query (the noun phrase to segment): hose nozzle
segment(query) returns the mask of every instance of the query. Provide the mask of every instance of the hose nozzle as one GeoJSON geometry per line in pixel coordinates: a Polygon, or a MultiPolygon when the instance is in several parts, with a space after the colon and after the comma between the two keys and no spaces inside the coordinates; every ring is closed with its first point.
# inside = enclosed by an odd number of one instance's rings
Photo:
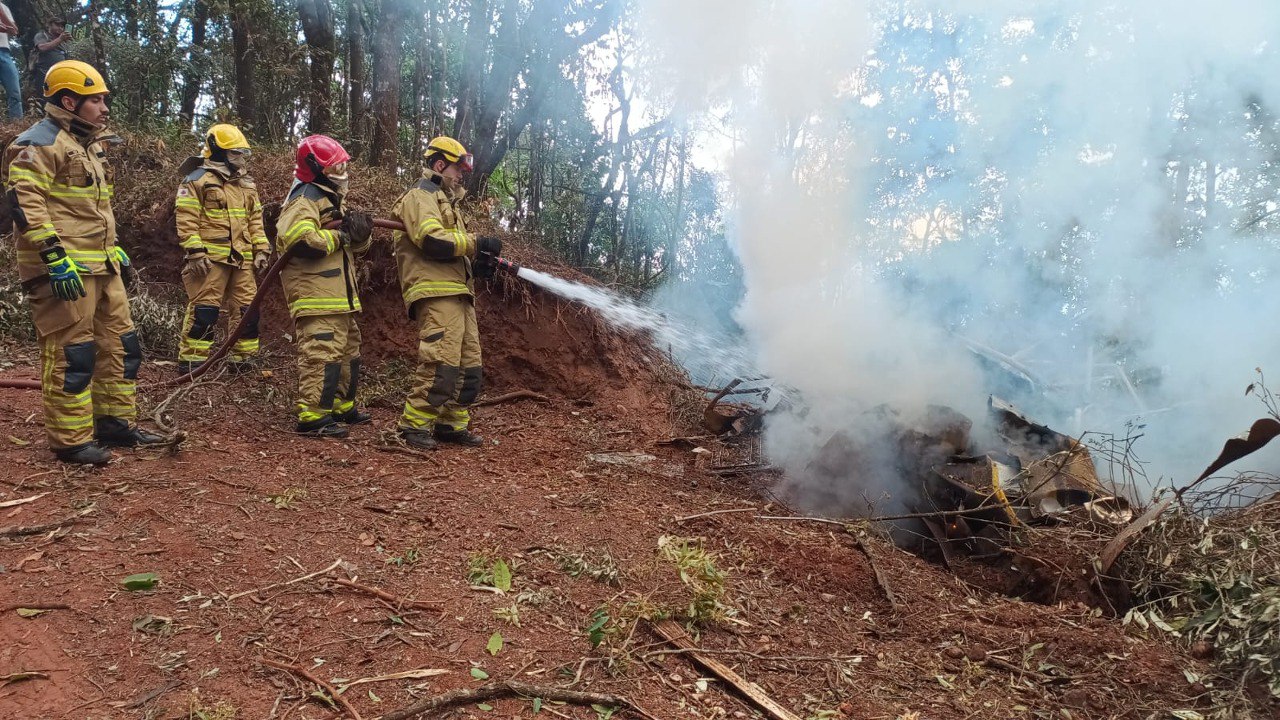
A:
{"type": "Polygon", "coordinates": [[[498,269],[506,272],[514,276],[518,275],[521,268],[519,264],[497,256],[494,260],[498,269]]]}

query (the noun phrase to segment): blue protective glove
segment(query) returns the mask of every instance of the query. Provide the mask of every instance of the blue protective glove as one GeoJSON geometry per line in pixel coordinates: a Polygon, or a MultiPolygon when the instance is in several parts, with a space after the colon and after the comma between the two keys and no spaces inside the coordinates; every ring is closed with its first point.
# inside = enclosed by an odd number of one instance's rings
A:
{"type": "Polygon", "coordinates": [[[53,245],[40,251],[40,257],[47,267],[53,292],[55,296],[65,301],[73,301],[86,295],[85,288],[79,273],[89,273],[88,268],[67,257],[65,250],[61,245],[53,245]]]}

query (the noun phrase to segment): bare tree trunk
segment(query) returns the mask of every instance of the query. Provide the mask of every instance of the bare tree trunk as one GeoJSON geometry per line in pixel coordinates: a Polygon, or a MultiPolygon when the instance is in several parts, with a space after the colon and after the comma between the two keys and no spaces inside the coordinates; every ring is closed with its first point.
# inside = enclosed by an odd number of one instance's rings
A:
{"type": "Polygon", "coordinates": [[[398,163],[399,94],[404,32],[405,25],[409,18],[409,0],[383,0],[379,33],[374,38],[374,71],[372,109],[374,123],[370,157],[370,162],[394,169],[398,163]]]}
{"type": "MultiPolygon", "coordinates": [[[[521,133],[540,115],[542,105],[555,83],[561,65],[571,54],[598,40],[613,28],[622,3],[608,0],[574,15],[570,2],[543,0],[534,4],[528,19],[520,25],[504,11],[494,46],[501,50],[489,75],[468,145],[475,156],[475,170],[467,181],[467,188],[474,193],[481,191],[489,177],[500,164],[521,133]],[[527,56],[510,65],[511,47],[528,43],[527,56]],[[512,108],[511,97],[518,80],[524,97],[523,104],[512,108]],[[567,25],[574,26],[576,34],[564,31],[567,25]]],[[[472,67],[463,67],[463,74],[477,72],[472,67]]],[[[508,3],[518,8],[519,3],[508,3]]]]}
{"type": "Polygon", "coordinates": [[[91,29],[91,34],[95,55],[92,64],[102,72],[109,88],[112,84],[112,80],[105,66],[106,59],[105,40],[105,33],[101,22],[102,4],[101,0],[91,0],[87,16],[91,29]]]}
{"type": "Polygon", "coordinates": [[[466,46],[463,55],[463,65],[456,99],[457,107],[453,131],[455,138],[471,138],[480,94],[478,89],[485,75],[487,51],[492,23],[492,14],[488,0],[472,0],[470,16],[468,22],[466,46]]]}
{"type": "Polygon", "coordinates": [[[333,10],[329,0],[297,0],[297,8],[310,56],[310,96],[308,129],[311,134],[322,134],[330,131],[333,101],[333,80],[336,45],[333,10]]]}
{"type": "Polygon", "coordinates": [[[616,66],[610,77],[610,85],[619,103],[620,118],[618,136],[611,148],[609,171],[602,191],[590,198],[583,228],[578,244],[580,254],[584,255],[596,226],[606,197],[611,197],[613,213],[616,213],[620,201],[621,193],[615,186],[625,160],[624,150],[629,140],[629,122],[631,107],[630,99],[627,95],[622,74],[623,70],[623,55],[619,53],[616,66]]]}
{"type": "Polygon", "coordinates": [[[193,0],[192,37],[187,60],[187,65],[183,72],[183,87],[179,114],[185,127],[190,129],[194,120],[194,111],[208,63],[205,54],[205,46],[209,13],[209,0],[193,0]]]}
{"type": "Polygon", "coordinates": [[[230,20],[232,32],[233,58],[235,81],[235,109],[241,125],[252,127],[257,123],[257,113],[254,71],[256,62],[251,33],[251,20],[247,0],[229,0],[230,20]]]}
{"type": "Polygon", "coordinates": [[[350,84],[348,104],[348,119],[349,133],[352,140],[347,149],[354,156],[361,155],[366,145],[367,132],[365,94],[365,42],[363,4],[362,0],[348,0],[347,40],[348,44],[348,80],[350,84]]]}

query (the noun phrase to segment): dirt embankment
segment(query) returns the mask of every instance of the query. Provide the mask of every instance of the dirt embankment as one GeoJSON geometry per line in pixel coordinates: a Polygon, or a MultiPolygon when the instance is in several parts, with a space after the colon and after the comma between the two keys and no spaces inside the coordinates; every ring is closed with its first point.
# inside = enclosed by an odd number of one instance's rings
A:
{"type": "MultiPolygon", "coordinates": [[[[638,338],[614,333],[587,310],[566,303],[518,280],[505,276],[479,283],[477,303],[489,395],[523,389],[550,396],[625,408],[630,412],[654,413],[660,419],[665,411],[653,399],[664,397],[662,379],[673,376],[670,367],[638,338]]],[[[124,142],[109,150],[117,176],[115,203],[120,241],[150,284],[172,287],[159,293],[161,297],[181,297],[179,275],[183,254],[178,244],[173,219],[173,199],[179,178],[177,169],[187,156],[189,148],[171,148],[156,139],[124,133],[124,142]]],[[[369,371],[377,373],[388,363],[395,363],[396,372],[411,370],[416,353],[416,331],[401,302],[390,246],[391,232],[380,230],[375,233],[375,246],[362,262],[361,279],[363,352],[369,371]]],[[[407,184],[381,169],[354,164],[348,205],[384,218],[407,184]]],[[[251,170],[264,204],[280,203],[292,183],[293,151],[261,147],[253,152],[251,170]]],[[[499,231],[482,218],[471,222],[472,231],[500,235],[512,260],[558,275],[585,280],[519,235],[499,231]]],[[[278,285],[269,289],[262,315],[264,345],[283,345],[292,329],[278,285]]],[[[11,225],[7,204],[0,203],[0,234],[8,235],[11,225]]],[[[24,125],[10,125],[0,130],[0,144],[7,145],[24,125]]]]}
{"type": "MultiPolygon", "coordinates": [[[[126,718],[332,718],[310,682],[270,668],[267,662],[297,665],[334,686],[416,669],[439,672],[351,685],[342,695],[367,718],[425,697],[507,678],[550,687],[624,695],[651,718],[746,718],[758,712],[742,695],[667,645],[645,620],[672,616],[696,631],[698,643],[800,717],[956,720],[971,718],[1149,718],[1206,708],[1206,666],[1080,605],[1036,606],[988,594],[878,540],[823,526],[762,519],[791,512],[762,500],[756,488],[709,474],[701,455],[658,443],[670,435],[667,372],[641,341],[609,332],[593,316],[508,278],[484,286],[478,301],[492,393],[524,388],[550,396],[549,404],[522,401],[476,411],[485,447],[418,454],[386,443],[403,395],[375,392],[374,421],[340,443],[299,438],[291,432],[288,324],[274,288],[263,332],[273,376],[215,379],[170,408],[190,439],[181,454],[126,452],[104,470],[75,470],[56,465],[43,447],[39,393],[0,389],[0,531],[76,519],[58,528],[0,538],[0,718],[92,720],[126,718]],[[159,576],[155,588],[131,591],[120,580],[145,571],[159,576]],[[337,581],[378,589],[390,600],[337,581]]],[[[174,282],[181,257],[166,220],[181,154],[130,137],[118,152],[122,239],[153,282],[174,282]]],[[[385,246],[370,255],[364,291],[366,352],[387,383],[411,371],[415,332],[403,312],[385,246]]],[[[394,201],[401,183],[357,168],[352,203],[380,214],[394,201]]],[[[288,186],[288,156],[261,150],[254,156],[263,197],[278,199],[288,186]]],[[[536,711],[531,697],[462,708],[460,716],[525,717],[536,711]]],[[[5,373],[33,376],[37,361],[30,345],[5,348],[5,373]]],[[[512,238],[512,259],[571,277],[577,276],[512,238]]],[[[611,709],[537,703],[542,711],[579,720],[609,717],[611,709]]],[[[147,380],[172,372],[151,363],[142,370],[147,380]]],[[[144,381],[143,407],[155,407],[144,381]]]]}

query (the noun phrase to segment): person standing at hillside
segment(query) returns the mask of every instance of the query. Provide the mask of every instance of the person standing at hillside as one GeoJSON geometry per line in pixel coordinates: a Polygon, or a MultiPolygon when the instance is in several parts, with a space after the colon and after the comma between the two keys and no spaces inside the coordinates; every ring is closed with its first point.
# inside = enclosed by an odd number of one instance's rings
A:
{"type": "Polygon", "coordinates": [[[81,464],[104,464],[112,458],[107,448],[159,444],[166,439],[136,427],[135,383],[142,358],[141,344],[132,321],[123,279],[131,270],[128,255],[116,243],[116,227],[111,203],[114,176],[103,146],[120,140],[106,130],[108,88],[98,71],[84,62],[64,61],[52,67],[44,80],[45,119],[20,134],[6,150],[7,196],[13,218],[19,278],[30,305],[41,354],[43,403],[48,444],[60,461],[81,464]]]}
{"type": "Polygon", "coordinates": [[[424,176],[394,204],[392,213],[406,228],[394,234],[394,251],[403,299],[410,316],[418,322],[418,364],[414,387],[405,403],[397,430],[407,445],[421,449],[434,449],[439,441],[478,447],[484,440],[469,431],[470,419],[469,406],[475,402],[482,385],[482,358],[474,302],[474,277],[491,275],[496,267],[492,260],[501,254],[501,241],[486,236],[478,239],[468,233],[458,206],[466,191],[460,186],[464,174],[472,169],[472,157],[458,140],[442,136],[431,140],[424,154],[424,176]]]}
{"type": "Polygon", "coordinates": [[[22,99],[18,66],[12,51],[11,40],[20,33],[8,5],[0,1],[0,83],[3,87],[6,97],[8,120],[14,120],[23,117],[22,99]]]}
{"type": "Polygon", "coordinates": [[[55,17],[48,20],[45,28],[36,34],[33,39],[33,49],[30,55],[29,65],[31,69],[30,79],[33,93],[38,92],[40,84],[50,68],[58,62],[70,59],[68,47],[72,39],[71,35],[67,32],[65,19],[55,17]]]}
{"type": "MultiPolygon", "coordinates": [[[[257,290],[253,272],[266,270],[271,250],[263,227],[262,208],[253,178],[247,173],[246,164],[252,149],[241,130],[230,124],[214,124],[206,134],[202,157],[192,157],[184,167],[199,164],[185,176],[178,188],[175,203],[175,220],[179,243],[187,254],[181,277],[189,299],[179,344],[179,372],[184,375],[208,359],[221,307],[228,307],[233,325],[246,312],[257,290]]],[[[256,316],[232,348],[231,368],[242,369],[259,351],[259,337],[256,316]]]]}
{"type": "Polygon", "coordinates": [[[369,422],[370,416],[355,407],[360,369],[360,332],[355,315],[361,311],[355,258],[369,249],[372,229],[371,216],[342,207],[348,188],[349,155],[338,141],[321,134],[303,138],[296,151],[295,181],[281,209],[277,225],[276,247],[281,254],[292,253],[280,276],[290,314],[294,318],[298,357],[297,432],[315,437],[340,438],[349,434],[346,425],[369,422]],[[340,229],[326,229],[331,222],[341,222],[340,229]]]}

